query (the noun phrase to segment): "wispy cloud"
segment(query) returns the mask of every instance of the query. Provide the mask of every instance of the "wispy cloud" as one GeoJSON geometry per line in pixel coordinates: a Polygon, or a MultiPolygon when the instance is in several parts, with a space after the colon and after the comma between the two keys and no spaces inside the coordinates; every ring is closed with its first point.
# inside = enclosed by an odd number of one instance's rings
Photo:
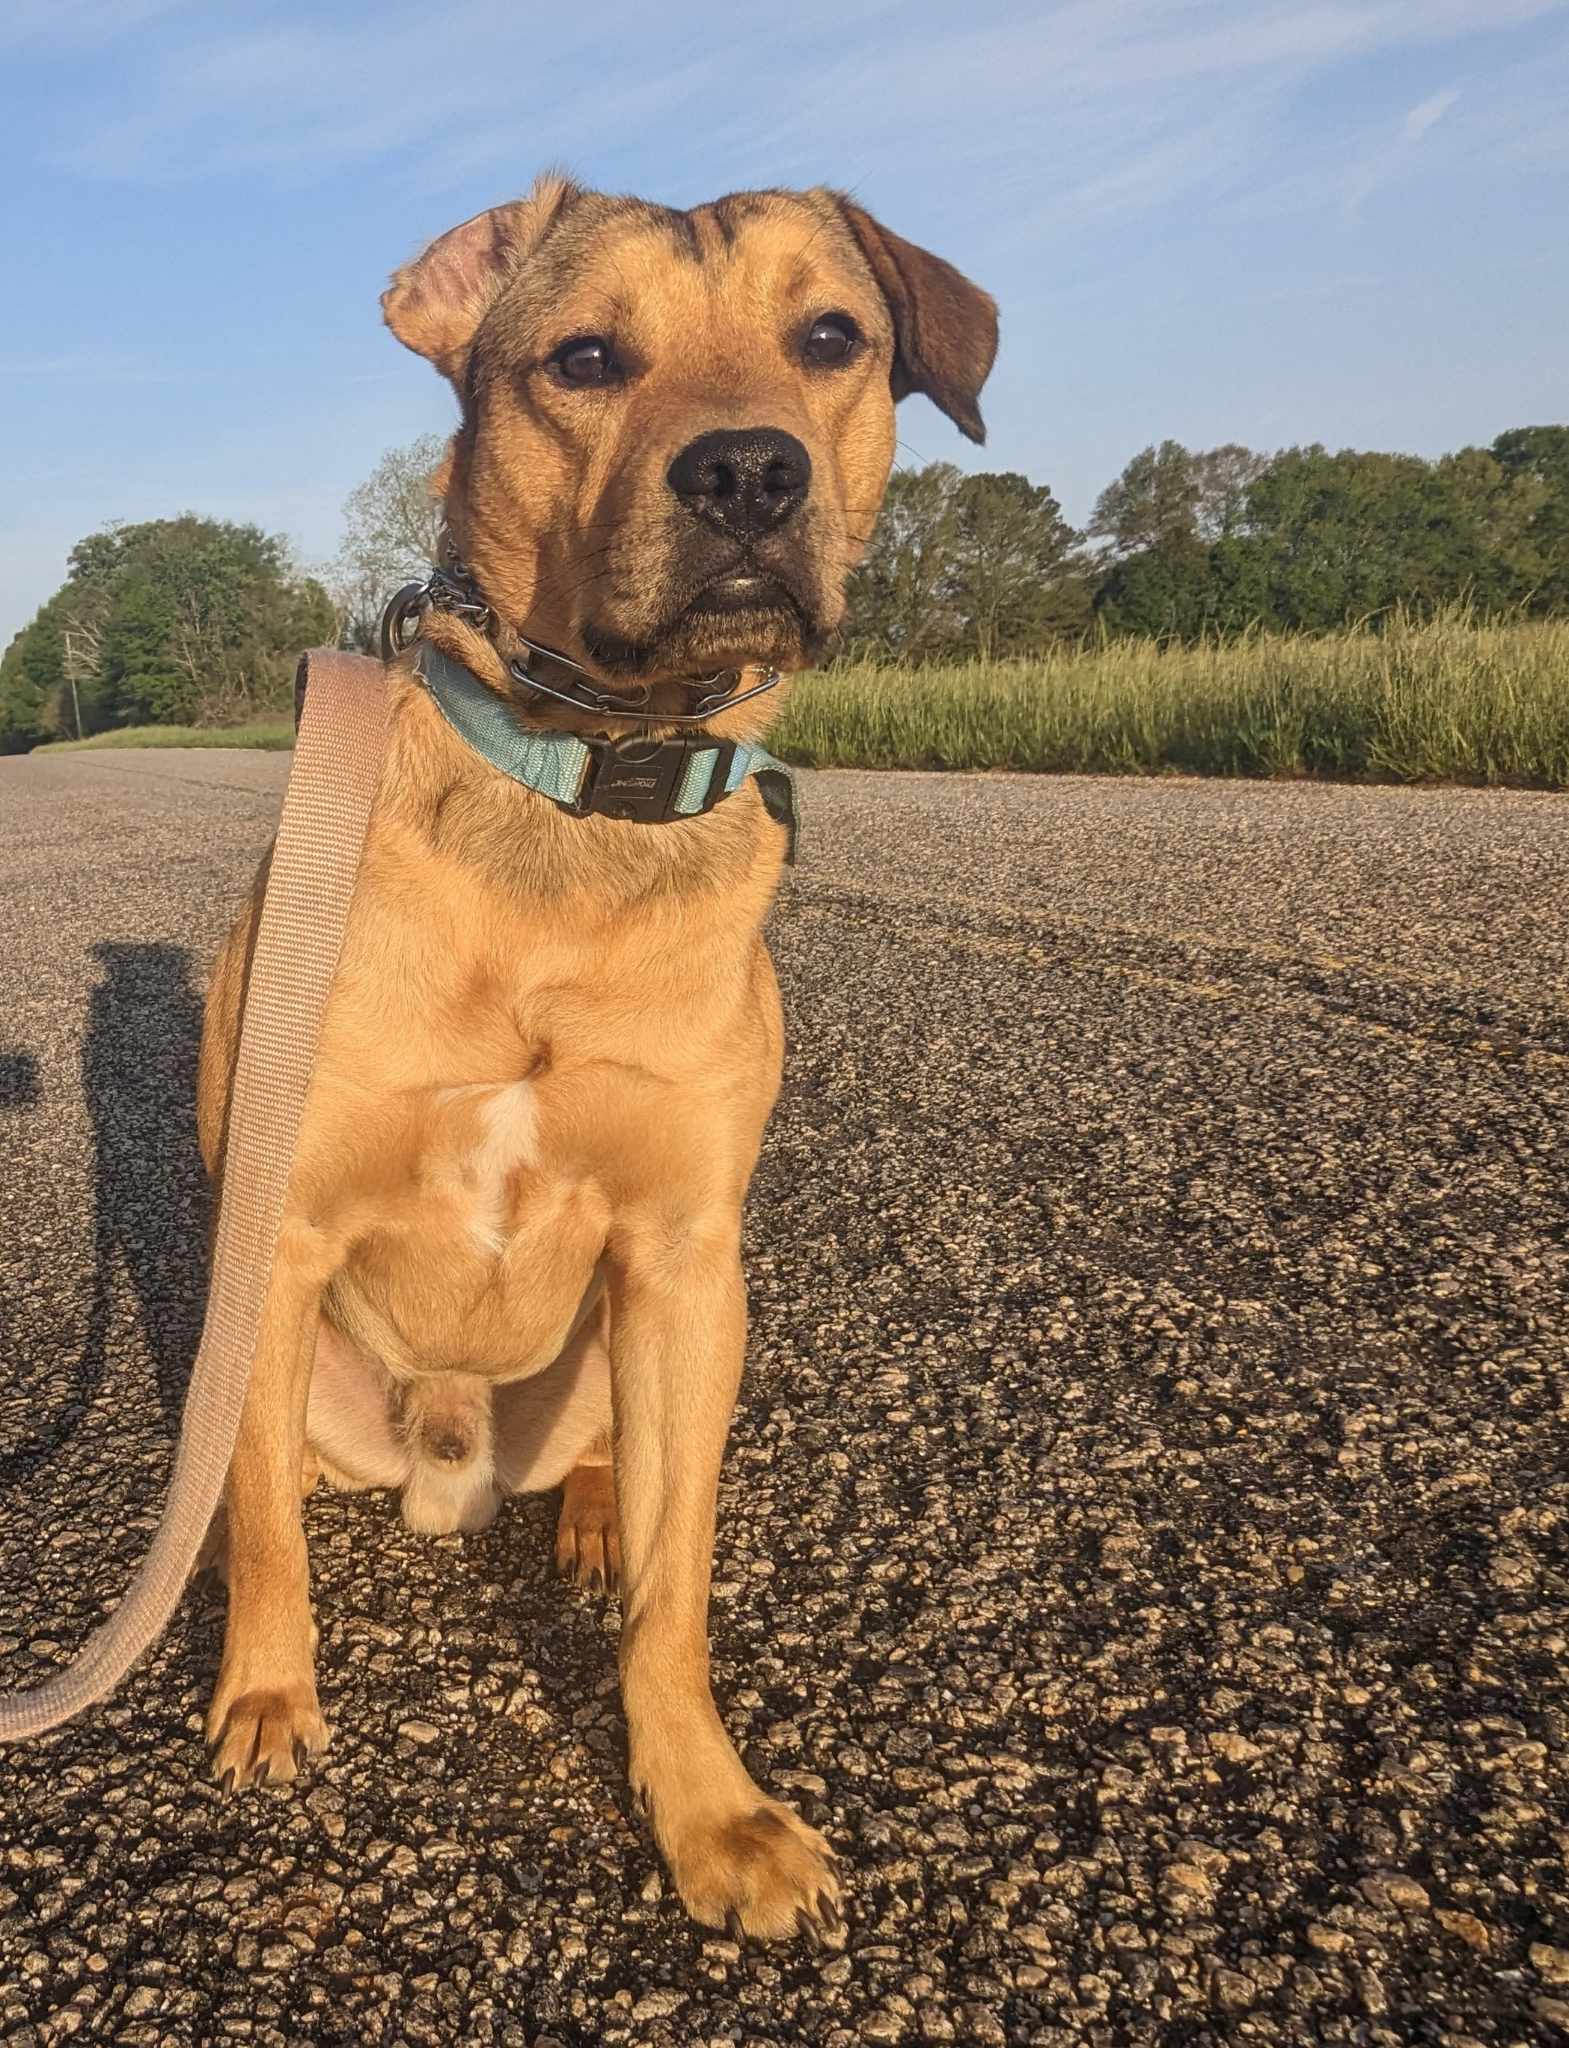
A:
{"type": "Polygon", "coordinates": [[[1234,134],[1212,122],[1133,148],[1107,168],[1049,194],[1018,226],[1028,236],[1063,227],[1089,228],[1168,200],[1175,191],[1188,192],[1234,167],[1238,153],[1234,134]]]}
{"type": "Polygon", "coordinates": [[[88,383],[158,383],[170,381],[175,373],[166,367],[147,359],[97,349],[85,348],[41,353],[0,353],[0,381],[9,378],[39,378],[88,383]]]}
{"type": "Polygon", "coordinates": [[[1357,221],[1374,193],[1409,170],[1423,141],[1461,99],[1460,88],[1448,87],[1429,96],[1406,112],[1393,138],[1370,149],[1344,176],[1342,182],[1342,209],[1347,220],[1357,221]]]}
{"type": "Polygon", "coordinates": [[[1459,88],[1447,88],[1428,97],[1407,114],[1401,129],[1406,142],[1415,145],[1455,105],[1461,96],[1459,88]]]}
{"type": "MultiPolygon", "coordinates": [[[[1203,173],[1231,135],[1245,133],[1263,100],[1289,92],[1334,63],[1494,32],[1564,9],[1562,0],[1081,0],[1026,11],[1007,0],[981,0],[957,14],[928,0],[858,8],[853,32],[832,0],[799,0],[784,17],[748,16],[744,52],[736,49],[733,12],[711,0],[680,0],[656,11],[639,0],[610,0],[581,17],[560,9],[542,33],[536,13],[509,0],[454,0],[435,31],[428,9],[393,5],[359,20],[302,11],[262,31],[236,34],[211,14],[129,99],[136,109],[79,129],[54,149],[57,162],[98,178],[160,183],[245,173],[297,185],[356,165],[383,164],[424,189],[559,154],[612,158],[627,136],[658,144],[676,172],[691,158],[711,163],[716,143],[766,175],[791,175],[795,162],[836,157],[876,168],[937,161],[1009,162],[1118,207],[1139,181],[1124,168],[1128,156],[1170,163],[1169,180],[1150,179],[1148,198],[1203,173]],[[897,35],[878,32],[880,14],[898,19],[897,35]]],[[[77,11],[122,12],[161,0],[76,0],[77,11]]],[[[1448,109],[1440,94],[1424,106],[1429,127],[1448,109]]]]}
{"type": "Polygon", "coordinates": [[[121,34],[186,4],[186,0],[9,0],[5,25],[7,45],[14,48],[34,44],[67,43],[87,38],[98,39],[121,34]]]}

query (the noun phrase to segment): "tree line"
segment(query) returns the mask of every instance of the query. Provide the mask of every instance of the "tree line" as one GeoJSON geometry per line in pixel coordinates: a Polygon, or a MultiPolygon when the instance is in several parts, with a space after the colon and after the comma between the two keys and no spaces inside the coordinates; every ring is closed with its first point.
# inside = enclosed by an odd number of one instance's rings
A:
{"type": "Polygon", "coordinates": [[[80,541],[68,558],[68,578],[0,656],[0,752],[22,751],[46,738],[80,736],[112,727],[143,724],[236,724],[286,701],[300,649],[337,637],[338,610],[321,580],[294,569],[287,542],[258,528],[186,514],[175,518],[111,526],[80,541]]]}
{"type": "MultiPolygon", "coordinates": [[[[1170,439],[1141,451],[1100,495],[1085,529],[1074,529],[1050,489],[1012,471],[965,474],[945,463],[895,473],[866,556],[852,576],[844,648],[852,656],[919,662],[1020,657],[1091,636],[1134,635],[1187,642],[1251,631],[1319,632],[1376,620],[1396,607],[1420,614],[1461,600],[1481,614],[1569,615],[1569,426],[1536,426],[1435,459],[1310,445],[1261,454],[1236,444],[1195,452],[1170,439]]],[[[444,446],[434,434],[389,453],[347,502],[341,554],[316,575],[300,570],[282,537],[194,515],[104,528],[71,551],[67,580],[0,657],[0,751],[18,751],[46,738],[136,723],[233,723],[286,705],[297,650],[324,641],[371,648],[385,598],[433,559],[441,521],[431,482],[444,446]]]]}
{"type": "Polygon", "coordinates": [[[1235,444],[1195,452],[1172,440],[1142,450],[1099,496],[1086,529],[1073,530],[1050,491],[1015,473],[965,475],[944,463],[895,474],[867,556],[852,578],[846,639],[857,654],[923,661],[1023,655],[1090,633],[1192,641],[1249,631],[1324,632],[1375,619],[1397,607],[1421,615],[1463,601],[1482,615],[1569,613],[1569,426],[1512,429],[1490,445],[1431,459],[1311,445],[1264,455],[1235,444]]]}

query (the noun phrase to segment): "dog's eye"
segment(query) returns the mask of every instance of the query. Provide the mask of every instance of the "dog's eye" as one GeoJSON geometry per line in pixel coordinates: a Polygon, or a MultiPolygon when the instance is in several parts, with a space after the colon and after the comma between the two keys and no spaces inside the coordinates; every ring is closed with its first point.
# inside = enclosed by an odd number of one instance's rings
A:
{"type": "Polygon", "coordinates": [[[814,321],[805,338],[802,350],[805,361],[816,366],[836,367],[849,362],[860,336],[856,323],[847,315],[833,312],[814,321]]]}
{"type": "Polygon", "coordinates": [[[562,382],[578,388],[604,385],[617,377],[619,370],[611,345],[605,338],[597,336],[580,336],[563,343],[550,360],[562,382]]]}

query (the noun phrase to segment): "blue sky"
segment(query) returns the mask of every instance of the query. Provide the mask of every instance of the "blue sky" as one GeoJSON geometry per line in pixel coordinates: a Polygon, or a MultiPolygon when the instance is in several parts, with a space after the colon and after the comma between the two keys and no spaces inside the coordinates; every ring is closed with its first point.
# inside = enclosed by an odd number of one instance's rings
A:
{"type": "Polygon", "coordinates": [[[1052,485],[1076,520],[1133,451],[1167,434],[1199,447],[1234,438],[1264,449],[1304,440],[1433,452],[1569,414],[1569,0],[897,0],[794,0],[787,10],[689,0],[604,0],[582,9],[479,0],[440,5],[164,0],[8,0],[1,151],[10,311],[0,335],[0,435],[7,485],[0,517],[0,645],[60,581],[71,542],[104,523],[193,509],[286,531],[308,563],[335,551],[342,500],[387,446],[452,420],[446,388],[380,328],[376,299],[388,271],[437,231],[523,189],[541,164],[562,161],[587,181],[684,205],[748,184],[834,182],[989,285],[1003,302],[1003,352],[986,402],[991,444],[975,452],[921,399],[902,407],[903,458],[1019,468],[1052,485]]]}

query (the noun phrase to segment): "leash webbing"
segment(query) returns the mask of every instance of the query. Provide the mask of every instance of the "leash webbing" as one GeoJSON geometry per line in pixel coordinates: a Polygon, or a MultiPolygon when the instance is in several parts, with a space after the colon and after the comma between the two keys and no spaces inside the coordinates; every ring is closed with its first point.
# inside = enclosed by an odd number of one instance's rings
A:
{"type": "Polygon", "coordinates": [[[381,662],[321,649],[307,656],[309,680],[245,997],[208,1302],[163,1518],[148,1553],[124,1598],[69,1665],[32,1690],[0,1695],[0,1740],[17,1740],[46,1732],[107,1695],[163,1631],[184,1589],[220,1499],[235,1442],[273,1270],[286,1193],[328,993],[335,972],[384,751],[387,691],[381,662]]]}

